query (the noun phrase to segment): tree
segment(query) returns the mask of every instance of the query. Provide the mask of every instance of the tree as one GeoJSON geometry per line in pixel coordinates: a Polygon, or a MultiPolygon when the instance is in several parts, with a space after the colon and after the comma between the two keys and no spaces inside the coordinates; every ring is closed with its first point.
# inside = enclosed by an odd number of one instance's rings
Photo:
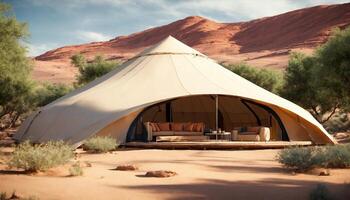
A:
{"type": "Polygon", "coordinates": [[[282,84],[282,74],[279,73],[275,71],[266,69],[258,69],[250,66],[244,63],[239,63],[241,64],[236,64],[226,65],[225,67],[233,72],[238,75],[246,79],[263,88],[274,93],[277,93],[282,84]]]}
{"type": "Polygon", "coordinates": [[[81,61],[86,59],[81,55],[76,55],[71,58],[73,65],[79,69],[79,74],[77,77],[77,85],[80,86],[84,85],[96,79],[97,78],[102,76],[106,74],[119,66],[118,62],[112,61],[107,61],[101,56],[97,56],[90,62],[86,62],[83,64],[81,64],[85,62],[80,62],[81,61]],[[78,62],[77,61],[77,60],[81,60],[78,62]]]}
{"type": "Polygon", "coordinates": [[[281,95],[309,110],[312,115],[322,124],[330,120],[336,113],[349,111],[350,99],[350,28],[348,28],[343,31],[337,29],[326,43],[317,49],[315,55],[309,56],[299,53],[293,53],[290,58],[285,76],[285,83],[281,91],[281,95]]]}
{"type": "Polygon", "coordinates": [[[30,60],[26,57],[26,49],[21,44],[21,40],[25,39],[28,36],[26,23],[19,23],[10,11],[9,5],[0,3],[0,122],[3,124],[1,128],[6,128],[13,125],[21,114],[32,109],[34,105],[31,100],[35,85],[30,78],[31,64],[30,60]]]}
{"type": "Polygon", "coordinates": [[[85,57],[82,54],[78,53],[80,54],[76,54],[71,57],[71,64],[76,67],[79,68],[84,68],[86,65],[87,64],[86,61],[85,57]]]}
{"type": "Polygon", "coordinates": [[[63,96],[72,91],[73,88],[64,84],[44,84],[41,88],[37,89],[36,94],[36,98],[37,106],[42,107],[40,106],[44,106],[50,103],[63,96]]]}

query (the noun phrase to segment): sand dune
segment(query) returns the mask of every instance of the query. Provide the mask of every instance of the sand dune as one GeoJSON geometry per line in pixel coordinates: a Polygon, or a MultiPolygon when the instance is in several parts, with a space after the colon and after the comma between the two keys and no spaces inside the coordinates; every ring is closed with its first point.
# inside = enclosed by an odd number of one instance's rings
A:
{"type": "Polygon", "coordinates": [[[327,40],[333,28],[337,27],[344,28],[350,24],[350,3],[345,4],[327,5],[301,9],[275,16],[262,18],[246,22],[230,23],[220,23],[198,16],[191,16],[166,25],[149,29],[126,36],[120,36],[105,42],[95,42],[86,44],[67,46],[52,50],[36,57],[37,66],[33,74],[36,79],[41,80],[47,80],[55,82],[63,82],[72,81],[74,76],[71,73],[76,71],[70,69],[69,59],[73,54],[81,53],[90,59],[95,55],[102,55],[111,60],[115,59],[124,60],[129,58],[140,52],[146,48],[160,41],[169,35],[171,35],[190,46],[211,57],[219,61],[231,62],[240,62],[244,61],[258,67],[282,69],[287,65],[288,56],[291,51],[299,50],[309,52],[327,40]],[[53,73],[52,66],[59,66],[62,68],[53,73]],[[56,77],[46,77],[51,75],[56,77]]]}

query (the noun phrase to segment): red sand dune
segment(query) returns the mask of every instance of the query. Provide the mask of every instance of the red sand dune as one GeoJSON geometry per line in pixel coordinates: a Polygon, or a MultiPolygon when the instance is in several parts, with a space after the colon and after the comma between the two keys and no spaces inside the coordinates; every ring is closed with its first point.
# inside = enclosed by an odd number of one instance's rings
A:
{"type": "Polygon", "coordinates": [[[234,23],[220,23],[197,16],[193,16],[162,26],[153,28],[126,36],[120,36],[105,42],[95,42],[87,44],[68,46],[63,47],[49,51],[35,58],[36,61],[40,61],[39,66],[45,65],[45,61],[49,61],[48,68],[56,65],[52,63],[58,62],[61,67],[61,71],[57,71],[50,77],[46,76],[44,72],[39,73],[35,71],[39,68],[38,66],[34,71],[34,77],[39,80],[46,80],[58,82],[68,82],[74,80],[74,75],[66,75],[73,72],[69,63],[69,59],[73,54],[81,53],[90,59],[97,54],[103,55],[109,59],[117,59],[124,60],[133,56],[148,47],[160,41],[169,35],[171,35],[190,46],[219,61],[232,62],[239,62],[244,61],[249,63],[258,67],[281,68],[285,67],[287,63],[289,52],[292,50],[297,50],[305,52],[312,52],[312,49],[325,42],[329,36],[332,29],[338,27],[342,29],[350,24],[350,3],[342,4],[312,7],[289,12],[275,16],[258,19],[246,22],[234,23]]]}

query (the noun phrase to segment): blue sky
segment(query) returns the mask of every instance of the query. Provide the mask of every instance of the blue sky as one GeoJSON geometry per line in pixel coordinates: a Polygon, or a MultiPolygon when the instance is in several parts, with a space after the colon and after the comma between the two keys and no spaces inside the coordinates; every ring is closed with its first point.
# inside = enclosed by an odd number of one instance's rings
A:
{"type": "Polygon", "coordinates": [[[220,22],[234,22],[245,21],[261,17],[270,16],[301,8],[324,4],[346,3],[350,1],[342,0],[4,0],[4,2],[11,4],[17,19],[23,22],[27,22],[29,26],[30,36],[27,40],[27,44],[29,51],[29,55],[35,56],[52,49],[66,45],[78,44],[96,41],[105,41],[121,35],[126,35],[149,28],[163,25],[182,18],[193,15],[199,15],[220,22]]]}

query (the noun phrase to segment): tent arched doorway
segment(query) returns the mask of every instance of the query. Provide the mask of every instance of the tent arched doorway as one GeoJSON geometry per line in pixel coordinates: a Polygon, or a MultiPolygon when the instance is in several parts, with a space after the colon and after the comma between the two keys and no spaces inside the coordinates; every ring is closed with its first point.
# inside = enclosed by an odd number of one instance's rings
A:
{"type": "Polygon", "coordinates": [[[271,132],[271,140],[280,141],[289,141],[289,139],[285,128],[280,118],[273,109],[259,103],[233,96],[218,95],[196,95],[194,96],[180,97],[149,106],[140,113],[131,124],[128,131],[126,140],[127,142],[136,141],[147,141],[147,131],[144,124],[146,122],[172,122],[176,123],[195,122],[199,122],[204,123],[205,127],[204,132],[210,132],[219,128],[220,130],[231,131],[238,128],[243,129],[247,127],[257,127],[255,126],[269,127],[271,132]]]}

